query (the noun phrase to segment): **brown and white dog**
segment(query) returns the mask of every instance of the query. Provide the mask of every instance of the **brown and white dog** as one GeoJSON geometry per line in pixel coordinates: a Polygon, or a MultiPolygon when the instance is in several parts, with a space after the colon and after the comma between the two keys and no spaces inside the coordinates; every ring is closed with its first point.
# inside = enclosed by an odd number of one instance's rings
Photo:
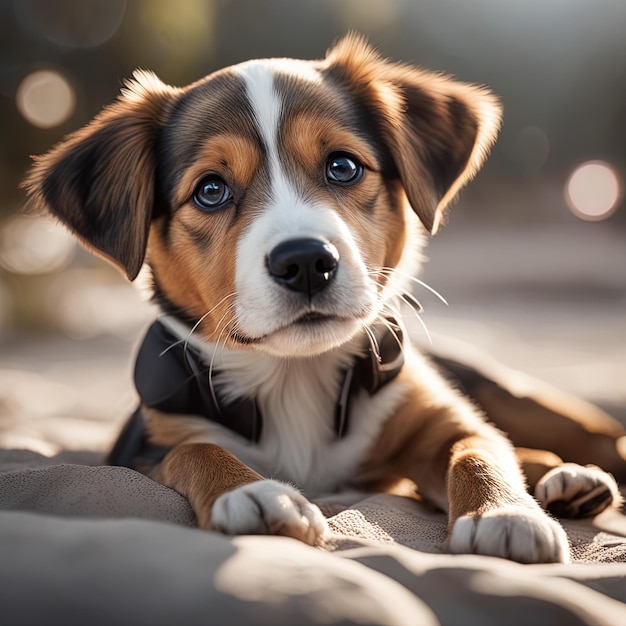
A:
{"type": "MultiPolygon", "coordinates": [[[[218,71],[185,88],[168,87],[148,72],[137,72],[117,102],[37,162],[26,184],[34,201],[59,218],[86,245],[120,267],[132,281],[147,260],[170,346],[195,352],[198,379],[216,406],[253,402],[255,419],[263,418],[261,434],[244,436],[219,420],[145,407],[143,413],[153,443],[169,448],[154,477],[187,497],[201,526],[231,534],[260,533],[287,535],[315,545],[324,541],[328,526],[318,507],[305,498],[345,490],[391,491],[408,479],[423,497],[449,513],[449,551],[500,556],[523,562],[567,561],[570,549],[563,528],[530,496],[513,446],[409,344],[396,308],[418,266],[425,232],[435,233],[445,207],[481,166],[499,129],[500,105],[489,91],[415,68],[384,60],[357,35],[348,35],[318,61],[279,59],[255,60],[218,71]],[[374,367],[375,384],[357,375],[355,363],[374,367]]],[[[593,513],[618,500],[614,479],[597,469],[555,463],[550,456],[534,493],[544,507],[554,501],[591,501],[593,513]]]]}

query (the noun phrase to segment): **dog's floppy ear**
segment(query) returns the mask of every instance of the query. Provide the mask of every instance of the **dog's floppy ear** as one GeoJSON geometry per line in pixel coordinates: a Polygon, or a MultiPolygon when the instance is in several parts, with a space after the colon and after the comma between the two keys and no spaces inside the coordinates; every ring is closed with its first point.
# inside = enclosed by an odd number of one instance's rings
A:
{"type": "Polygon", "coordinates": [[[155,177],[155,145],[160,129],[175,98],[176,89],[165,85],[151,73],[138,71],[126,85],[117,101],[105,109],[85,127],[71,135],[45,155],[36,158],[30,174],[24,183],[31,201],[37,208],[46,210],[58,218],[88,247],[99,253],[122,269],[131,281],[138,275],[144,260],[150,222],[153,216],[155,177]]]}
{"type": "Polygon", "coordinates": [[[497,135],[501,117],[501,108],[497,99],[486,89],[455,81],[445,76],[401,64],[386,61],[359,35],[349,34],[338,42],[329,52],[326,58],[328,69],[341,79],[366,106],[370,106],[377,120],[381,135],[391,154],[410,203],[424,225],[432,234],[436,231],[444,210],[460,189],[477,173],[497,135]]]}

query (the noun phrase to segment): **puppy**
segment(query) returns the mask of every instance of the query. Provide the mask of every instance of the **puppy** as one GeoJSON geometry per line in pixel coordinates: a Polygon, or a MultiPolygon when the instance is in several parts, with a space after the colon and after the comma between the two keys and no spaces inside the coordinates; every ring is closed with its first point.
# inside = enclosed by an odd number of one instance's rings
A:
{"type": "MultiPolygon", "coordinates": [[[[410,345],[397,308],[419,266],[425,233],[435,233],[447,205],[480,168],[497,134],[501,107],[488,90],[454,81],[447,77],[384,60],[359,36],[347,35],[319,62],[284,59],[256,60],[226,68],[182,89],[165,85],[149,72],[137,72],[117,101],[48,154],[38,159],[26,184],[34,202],[59,218],[85,245],[118,266],[133,281],[146,261],[163,317],[151,327],[139,352],[135,381],[144,404],[121,439],[113,460],[131,464],[141,455],[159,462],[154,478],[189,498],[200,526],[230,534],[263,533],[290,536],[316,546],[328,533],[325,518],[308,497],[349,489],[392,492],[408,479],[422,497],[449,513],[449,551],[499,556],[527,563],[568,561],[569,547],[563,528],[530,495],[512,445],[410,345]]],[[[536,490],[542,503],[584,501],[589,514],[617,500],[615,483],[604,471],[555,463],[536,490]]]]}

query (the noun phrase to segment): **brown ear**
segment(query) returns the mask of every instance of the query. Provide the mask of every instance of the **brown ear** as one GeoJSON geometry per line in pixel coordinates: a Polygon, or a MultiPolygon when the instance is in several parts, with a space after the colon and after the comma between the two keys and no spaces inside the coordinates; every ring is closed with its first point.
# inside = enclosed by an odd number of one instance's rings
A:
{"type": "Polygon", "coordinates": [[[338,42],[329,52],[326,58],[329,70],[339,76],[366,105],[373,107],[383,137],[387,144],[411,206],[427,229],[432,233],[436,231],[444,210],[460,189],[477,173],[497,135],[501,118],[501,108],[496,97],[487,90],[476,86],[458,82],[442,75],[385,60],[358,35],[349,34],[338,42]]]}
{"type": "Polygon", "coordinates": [[[155,166],[155,145],[160,129],[173,102],[177,90],[161,83],[155,75],[145,72],[135,72],[133,81],[128,82],[117,101],[105,109],[84,128],[74,133],[44,156],[36,158],[30,174],[24,184],[35,207],[49,211],[62,221],[83,243],[120,267],[132,281],[140,271],[145,255],[149,227],[154,208],[155,166]]]}

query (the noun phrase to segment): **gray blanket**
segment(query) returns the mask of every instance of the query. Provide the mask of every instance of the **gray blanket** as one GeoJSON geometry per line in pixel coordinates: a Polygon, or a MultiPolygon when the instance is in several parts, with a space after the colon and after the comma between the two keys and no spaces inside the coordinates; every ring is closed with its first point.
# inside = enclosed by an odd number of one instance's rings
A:
{"type": "Polygon", "coordinates": [[[50,458],[29,451],[0,451],[0,602],[3,624],[116,625],[235,624],[406,624],[411,626],[436,624],[498,626],[503,624],[626,625],[626,518],[617,512],[606,512],[591,522],[565,522],[575,559],[570,565],[520,565],[491,557],[446,555],[443,551],[446,518],[407,498],[380,495],[367,497],[329,518],[334,538],[326,550],[311,548],[291,539],[272,537],[229,537],[196,529],[189,505],[180,495],[131,470],[99,465],[97,453],[68,453],[50,458]]]}

